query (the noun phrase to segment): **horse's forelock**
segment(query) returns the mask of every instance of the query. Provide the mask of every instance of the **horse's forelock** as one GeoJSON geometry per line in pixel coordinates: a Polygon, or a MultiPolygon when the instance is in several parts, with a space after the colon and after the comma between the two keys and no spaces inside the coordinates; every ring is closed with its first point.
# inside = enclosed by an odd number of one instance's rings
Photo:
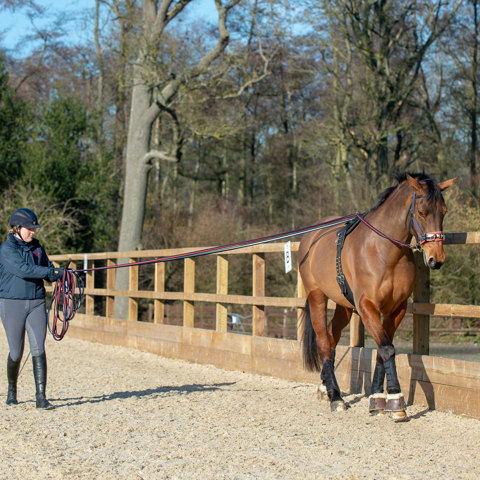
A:
{"type": "MultiPolygon", "coordinates": [[[[442,197],[440,188],[439,188],[437,180],[432,176],[428,174],[422,173],[408,173],[411,177],[415,178],[418,182],[427,186],[427,192],[425,193],[427,202],[432,205],[435,205],[442,197]]],[[[399,178],[403,178],[402,180],[398,179],[399,183],[406,181],[406,177],[407,173],[405,173],[399,178]]]]}

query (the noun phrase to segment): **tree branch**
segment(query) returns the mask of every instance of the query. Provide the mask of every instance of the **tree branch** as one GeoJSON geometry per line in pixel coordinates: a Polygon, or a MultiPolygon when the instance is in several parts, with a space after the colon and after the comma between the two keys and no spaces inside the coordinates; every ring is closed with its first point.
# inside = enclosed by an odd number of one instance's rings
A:
{"type": "Polygon", "coordinates": [[[178,158],[175,156],[170,155],[168,152],[155,150],[151,150],[145,154],[141,160],[141,163],[146,164],[148,164],[151,160],[156,159],[176,163],[178,162],[178,158]]]}

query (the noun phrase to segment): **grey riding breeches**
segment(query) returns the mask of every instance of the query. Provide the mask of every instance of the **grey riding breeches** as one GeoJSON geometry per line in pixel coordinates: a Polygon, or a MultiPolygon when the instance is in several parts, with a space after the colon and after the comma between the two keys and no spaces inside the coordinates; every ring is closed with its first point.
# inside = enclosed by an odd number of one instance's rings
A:
{"type": "Polygon", "coordinates": [[[5,330],[10,351],[10,356],[13,361],[19,361],[23,354],[25,339],[25,330],[27,333],[30,346],[30,351],[32,356],[38,356],[44,353],[44,348],[47,324],[45,299],[24,300],[16,299],[0,299],[0,316],[5,330]]]}

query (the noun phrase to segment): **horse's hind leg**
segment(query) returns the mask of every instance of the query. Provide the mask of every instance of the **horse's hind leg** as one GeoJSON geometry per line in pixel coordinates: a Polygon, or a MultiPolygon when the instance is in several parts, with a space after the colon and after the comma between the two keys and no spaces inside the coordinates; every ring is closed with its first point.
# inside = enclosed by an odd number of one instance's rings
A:
{"type": "MultiPolygon", "coordinates": [[[[352,315],[352,309],[351,309],[337,305],[332,319],[328,325],[328,333],[331,349],[331,360],[334,367],[335,367],[335,363],[336,347],[340,339],[342,331],[348,324],[352,315]]],[[[322,376],[322,382],[319,387],[317,393],[320,399],[328,399],[327,387],[326,387],[322,376]]]]}
{"type": "Polygon", "coordinates": [[[321,367],[321,375],[322,383],[326,389],[327,395],[330,401],[331,411],[338,411],[345,410],[346,406],[341,396],[341,393],[335,376],[332,358],[332,347],[327,328],[327,319],[326,312],[328,298],[319,290],[315,290],[308,295],[308,300],[310,307],[310,314],[311,324],[316,335],[316,344],[318,356],[318,366],[321,367]]]}

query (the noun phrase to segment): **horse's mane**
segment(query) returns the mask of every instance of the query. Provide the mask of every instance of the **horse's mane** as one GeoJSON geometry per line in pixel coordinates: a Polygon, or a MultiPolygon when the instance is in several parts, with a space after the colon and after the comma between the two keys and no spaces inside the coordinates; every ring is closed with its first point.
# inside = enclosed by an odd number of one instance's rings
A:
{"type": "Polygon", "coordinates": [[[407,174],[414,178],[419,182],[423,182],[427,185],[427,189],[426,196],[428,202],[435,202],[441,197],[441,192],[437,182],[435,178],[430,175],[423,173],[414,173],[406,172],[401,174],[396,177],[397,185],[388,188],[378,195],[377,202],[370,211],[374,211],[380,207],[386,200],[393,191],[402,183],[406,180],[407,174]]]}

